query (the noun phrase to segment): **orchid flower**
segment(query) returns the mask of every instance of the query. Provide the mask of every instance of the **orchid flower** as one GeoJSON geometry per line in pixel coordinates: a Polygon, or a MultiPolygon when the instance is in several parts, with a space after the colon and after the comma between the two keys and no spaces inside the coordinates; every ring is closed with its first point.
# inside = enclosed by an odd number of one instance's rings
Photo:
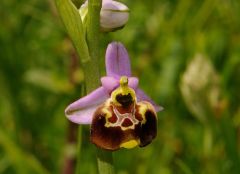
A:
{"type": "Polygon", "coordinates": [[[145,146],[151,142],[155,138],[157,131],[157,115],[155,113],[163,109],[153,102],[142,90],[138,88],[138,78],[132,77],[129,57],[126,49],[120,42],[113,42],[108,45],[106,52],[106,70],[107,76],[101,78],[102,87],[101,86],[86,96],[76,101],[68,106],[65,111],[67,118],[71,121],[78,124],[91,124],[91,141],[99,147],[108,150],[117,150],[122,147],[131,148],[138,145],[141,147],[145,146]]]}

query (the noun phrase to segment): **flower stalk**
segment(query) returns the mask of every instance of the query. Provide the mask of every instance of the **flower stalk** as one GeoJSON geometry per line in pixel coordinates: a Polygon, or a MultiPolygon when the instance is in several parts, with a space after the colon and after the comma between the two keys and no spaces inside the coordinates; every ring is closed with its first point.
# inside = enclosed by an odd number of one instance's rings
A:
{"type": "Polygon", "coordinates": [[[86,87],[86,92],[88,93],[90,92],[99,86],[100,82],[99,65],[98,60],[100,56],[99,55],[99,29],[100,25],[99,21],[100,17],[101,1],[102,0],[89,0],[88,11],[87,31],[86,32],[87,43],[91,60],[85,63],[83,67],[84,68],[86,87]]]}
{"type": "MultiPolygon", "coordinates": [[[[88,8],[88,12],[87,33],[87,41],[90,52],[91,62],[86,66],[85,64],[84,72],[88,76],[84,76],[86,77],[86,89],[87,93],[88,93],[99,86],[100,81],[99,66],[95,65],[99,65],[98,60],[99,56],[100,58],[99,51],[99,46],[100,24],[100,14],[101,4],[102,4],[101,0],[89,0],[88,8]],[[85,69],[86,68],[91,68],[89,69],[85,69]]],[[[112,174],[114,173],[113,160],[112,153],[101,149],[97,148],[97,158],[98,168],[99,174],[112,174]]]]}

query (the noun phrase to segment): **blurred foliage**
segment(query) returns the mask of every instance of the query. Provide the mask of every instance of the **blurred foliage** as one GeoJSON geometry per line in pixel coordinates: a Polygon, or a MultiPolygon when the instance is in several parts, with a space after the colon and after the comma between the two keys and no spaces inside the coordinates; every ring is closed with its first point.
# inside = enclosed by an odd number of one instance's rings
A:
{"type": "MultiPolygon", "coordinates": [[[[131,58],[133,74],[140,78],[140,85],[155,101],[163,106],[165,110],[159,113],[159,130],[157,139],[150,145],[145,148],[136,148],[132,150],[120,150],[114,154],[115,163],[118,174],[135,174],[207,173],[211,174],[226,173],[240,173],[240,161],[239,157],[240,141],[240,22],[240,0],[205,0],[201,1],[181,0],[166,0],[138,1],[124,0],[131,10],[130,20],[124,29],[115,33],[106,34],[102,35],[101,58],[102,73],[104,76],[104,54],[107,44],[114,39],[123,42],[128,50],[131,58]],[[195,60],[196,55],[200,56],[202,60],[195,60]],[[203,117],[204,121],[198,118],[203,117]]],[[[21,173],[19,174],[34,173],[44,174],[53,173],[61,173],[67,156],[75,154],[74,141],[69,142],[69,123],[64,116],[64,109],[71,102],[79,98],[82,90],[84,78],[76,54],[56,11],[54,1],[50,0],[39,1],[35,0],[0,0],[0,89],[1,93],[0,102],[0,173],[7,174],[21,173]]],[[[86,125],[83,130],[82,160],[82,173],[96,173],[95,147],[88,141],[89,130],[86,125]]],[[[75,4],[81,5],[80,1],[74,0],[75,4]]]]}

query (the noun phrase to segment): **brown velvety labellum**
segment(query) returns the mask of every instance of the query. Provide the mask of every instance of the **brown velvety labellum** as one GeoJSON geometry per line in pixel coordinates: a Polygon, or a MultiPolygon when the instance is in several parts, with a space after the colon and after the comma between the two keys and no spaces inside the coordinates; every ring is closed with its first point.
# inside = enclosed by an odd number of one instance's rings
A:
{"type": "MultiPolygon", "coordinates": [[[[155,111],[150,109],[154,107],[149,107],[150,103],[146,102],[141,102],[141,106],[137,104],[133,115],[125,114],[123,117],[125,116],[120,124],[118,124],[120,117],[115,115],[113,109],[115,107],[112,102],[107,102],[99,107],[94,114],[91,126],[91,142],[97,146],[104,149],[113,151],[120,149],[121,144],[128,142],[132,140],[136,140],[141,148],[147,145],[152,142],[152,140],[156,137],[157,131],[157,119],[155,111]],[[135,122],[132,122],[132,117],[136,117],[135,122]]],[[[122,108],[117,108],[120,109],[122,108]]]]}
{"type": "Polygon", "coordinates": [[[124,143],[125,142],[135,139],[136,136],[134,130],[130,130],[122,131],[120,127],[106,127],[104,126],[106,122],[105,115],[102,111],[102,107],[95,112],[95,115],[92,122],[91,129],[91,142],[93,143],[97,146],[106,150],[110,150],[112,151],[117,150],[120,148],[120,144],[124,143]]]}
{"type": "Polygon", "coordinates": [[[143,122],[143,118],[141,114],[137,113],[136,112],[135,117],[136,119],[141,122],[142,120],[143,122]]]}

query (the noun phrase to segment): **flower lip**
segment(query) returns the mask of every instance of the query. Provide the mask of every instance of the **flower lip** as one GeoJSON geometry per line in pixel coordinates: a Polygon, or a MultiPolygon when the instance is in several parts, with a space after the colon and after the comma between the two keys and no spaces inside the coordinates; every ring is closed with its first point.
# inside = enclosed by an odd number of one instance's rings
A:
{"type": "Polygon", "coordinates": [[[143,147],[151,143],[157,134],[157,116],[154,107],[150,103],[145,101],[136,103],[136,105],[132,105],[129,110],[121,107],[120,108],[113,103],[110,97],[102,106],[98,108],[94,114],[93,119],[91,126],[91,142],[95,144],[96,146],[104,149],[113,151],[117,150],[121,148],[133,148],[137,146],[143,147]]]}

